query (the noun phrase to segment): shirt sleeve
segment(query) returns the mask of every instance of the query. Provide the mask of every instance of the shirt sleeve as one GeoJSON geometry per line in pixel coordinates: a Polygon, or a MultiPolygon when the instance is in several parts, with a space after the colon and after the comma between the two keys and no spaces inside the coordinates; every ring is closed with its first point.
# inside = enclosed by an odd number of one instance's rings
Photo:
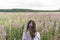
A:
{"type": "Polygon", "coordinates": [[[38,40],[42,40],[40,38],[40,34],[41,33],[37,32],[37,37],[36,35],[37,39],[38,40]]]}

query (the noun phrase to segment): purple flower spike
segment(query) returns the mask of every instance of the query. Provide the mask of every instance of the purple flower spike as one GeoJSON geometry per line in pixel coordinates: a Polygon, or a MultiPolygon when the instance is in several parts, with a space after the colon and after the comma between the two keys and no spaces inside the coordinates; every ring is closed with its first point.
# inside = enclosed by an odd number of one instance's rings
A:
{"type": "Polygon", "coordinates": [[[33,26],[32,21],[29,25],[29,27],[32,27],[33,26]]]}

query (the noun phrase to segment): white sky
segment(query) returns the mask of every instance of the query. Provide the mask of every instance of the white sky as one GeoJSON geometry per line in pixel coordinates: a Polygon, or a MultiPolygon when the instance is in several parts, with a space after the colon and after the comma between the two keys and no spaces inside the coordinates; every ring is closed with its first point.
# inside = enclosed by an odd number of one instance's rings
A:
{"type": "Polygon", "coordinates": [[[60,0],[0,0],[0,9],[11,9],[16,8],[21,9],[19,8],[23,9],[21,8],[28,9],[32,9],[45,10],[54,10],[55,8],[55,10],[60,8],[60,0]]]}

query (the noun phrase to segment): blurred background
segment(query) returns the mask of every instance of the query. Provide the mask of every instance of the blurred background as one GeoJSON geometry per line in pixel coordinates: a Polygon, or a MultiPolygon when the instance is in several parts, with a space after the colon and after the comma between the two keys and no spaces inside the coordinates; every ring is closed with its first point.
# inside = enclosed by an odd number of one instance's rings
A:
{"type": "Polygon", "coordinates": [[[0,40],[22,40],[22,33],[26,30],[26,26],[29,20],[34,20],[36,23],[36,28],[38,32],[39,32],[41,36],[41,40],[60,40],[60,12],[0,12],[0,40]]]}

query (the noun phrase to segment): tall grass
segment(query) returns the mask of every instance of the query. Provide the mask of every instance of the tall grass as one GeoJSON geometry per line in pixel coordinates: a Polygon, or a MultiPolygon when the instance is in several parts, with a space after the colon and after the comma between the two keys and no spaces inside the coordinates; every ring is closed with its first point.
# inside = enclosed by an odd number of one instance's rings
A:
{"type": "MultiPolygon", "coordinates": [[[[45,15],[42,16],[40,14],[35,14],[34,16],[33,14],[30,15],[29,14],[0,14],[0,25],[3,25],[4,29],[3,29],[3,32],[6,32],[6,37],[5,38],[6,40],[22,40],[22,34],[23,34],[23,31],[26,24],[27,24],[28,21],[30,20],[30,18],[33,19],[36,23],[37,24],[37,29],[40,32],[41,35],[41,40],[60,40],[60,21],[58,21],[57,17],[55,20],[54,17],[51,18],[51,17],[45,15]],[[56,31],[56,22],[58,22],[58,26],[57,26],[58,27],[58,31],[57,32],[55,32],[56,31]],[[53,23],[50,23],[51,22],[51,19],[53,23]],[[32,16],[31,15],[32,15],[32,16]],[[30,17],[29,17],[30,16],[30,17]],[[50,19],[49,18],[50,18],[50,19]],[[57,20],[56,19],[57,19],[57,20]],[[49,23],[50,23],[50,24],[49,23]]],[[[0,40],[3,40],[3,38],[0,31],[0,40]]]]}
{"type": "Polygon", "coordinates": [[[8,27],[6,31],[7,33],[7,35],[6,40],[22,40],[22,35],[24,27],[24,25],[20,28],[18,28],[12,27],[10,33],[8,27]]]}

